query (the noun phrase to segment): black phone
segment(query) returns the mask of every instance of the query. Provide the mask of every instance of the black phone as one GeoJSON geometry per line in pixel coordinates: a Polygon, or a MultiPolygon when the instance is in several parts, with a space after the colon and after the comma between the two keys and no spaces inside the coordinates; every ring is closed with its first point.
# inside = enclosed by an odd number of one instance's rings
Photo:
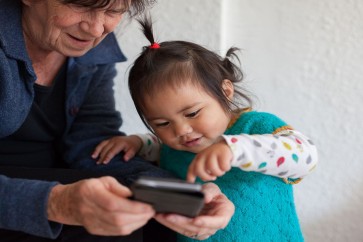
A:
{"type": "Polygon", "coordinates": [[[196,217],[200,212],[204,204],[204,195],[201,184],[195,184],[180,180],[167,178],[141,177],[131,185],[131,190],[133,194],[133,199],[136,200],[151,204],[153,206],[157,213],[174,213],[190,217],[196,217]]]}

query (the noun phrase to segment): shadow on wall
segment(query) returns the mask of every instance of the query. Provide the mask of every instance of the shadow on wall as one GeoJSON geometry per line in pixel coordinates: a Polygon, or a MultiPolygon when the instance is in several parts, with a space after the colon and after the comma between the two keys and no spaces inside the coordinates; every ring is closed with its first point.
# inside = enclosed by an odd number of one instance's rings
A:
{"type": "MultiPolygon", "coordinates": [[[[344,194],[336,194],[336,196],[346,196],[345,202],[347,203],[342,204],[335,210],[331,209],[331,212],[325,214],[324,218],[321,216],[319,220],[312,221],[308,224],[304,224],[303,229],[304,236],[306,242],[321,242],[325,241],[334,242],[363,242],[363,230],[362,226],[363,222],[363,198],[359,198],[355,197],[360,194],[351,194],[349,197],[344,194]],[[350,199],[351,196],[355,199],[350,199]]],[[[334,199],[326,196],[324,200],[334,199]]],[[[363,183],[360,187],[362,187],[363,183]]]]}

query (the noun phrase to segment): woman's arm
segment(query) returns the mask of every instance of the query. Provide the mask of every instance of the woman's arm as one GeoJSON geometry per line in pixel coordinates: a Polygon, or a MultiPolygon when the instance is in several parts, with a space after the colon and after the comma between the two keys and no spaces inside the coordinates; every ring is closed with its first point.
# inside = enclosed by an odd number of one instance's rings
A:
{"type": "Polygon", "coordinates": [[[56,238],[62,230],[62,224],[49,221],[47,217],[47,199],[52,188],[58,184],[55,182],[40,181],[23,179],[10,178],[0,175],[0,224],[0,228],[3,229],[18,231],[47,238],[56,238]]]}

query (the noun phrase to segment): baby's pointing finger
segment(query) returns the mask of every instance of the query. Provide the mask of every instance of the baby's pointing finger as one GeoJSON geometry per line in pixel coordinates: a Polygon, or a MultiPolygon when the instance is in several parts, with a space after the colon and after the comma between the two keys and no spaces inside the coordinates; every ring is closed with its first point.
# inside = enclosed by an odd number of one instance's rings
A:
{"type": "Polygon", "coordinates": [[[186,178],[188,182],[194,183],[196,179],[195,169],[193,163],[189,166],[186,178]]]}

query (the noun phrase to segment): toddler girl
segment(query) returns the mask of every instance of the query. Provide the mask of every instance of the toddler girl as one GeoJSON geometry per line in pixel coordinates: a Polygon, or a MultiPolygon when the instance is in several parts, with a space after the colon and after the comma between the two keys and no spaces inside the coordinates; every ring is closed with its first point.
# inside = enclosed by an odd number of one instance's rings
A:
{"type": "Polygon", "coordinates": [[[236,57],[237,48],[230,48],[224,58],[194,43],[182,41],[170,41],[159,43],[154,41],[151,21],[145,17],[141,22],[146,37],[152,44],[143,49],[130,71],[129,84],[131,95],[141,119],[150,130],[151,134],[115,137],[100,143],[92,156],[98,159],[97,163],[107,163],[111,157],[122,151],[125,161],[137,154],[148,160],[157,160],[161,167],[173,172],[181,178],[193,182],[197,179],[201,182],[214,181],[235,205],[235,213],[228,226],[211,237],[202,231],[197,235],[190,237],[179,235],[178,241],[192,241],[209,237],[208,241],[222,242],[227,241],[303,241],[302,235],[294,205],[292,184],[296,183],[312,171],[317,162],[317,149],[309,139],[273,114],[251,110],[252,103],[248,93],[242,89],[240,83],[243,78],[242,72],[232,60],[236,57]]]}

